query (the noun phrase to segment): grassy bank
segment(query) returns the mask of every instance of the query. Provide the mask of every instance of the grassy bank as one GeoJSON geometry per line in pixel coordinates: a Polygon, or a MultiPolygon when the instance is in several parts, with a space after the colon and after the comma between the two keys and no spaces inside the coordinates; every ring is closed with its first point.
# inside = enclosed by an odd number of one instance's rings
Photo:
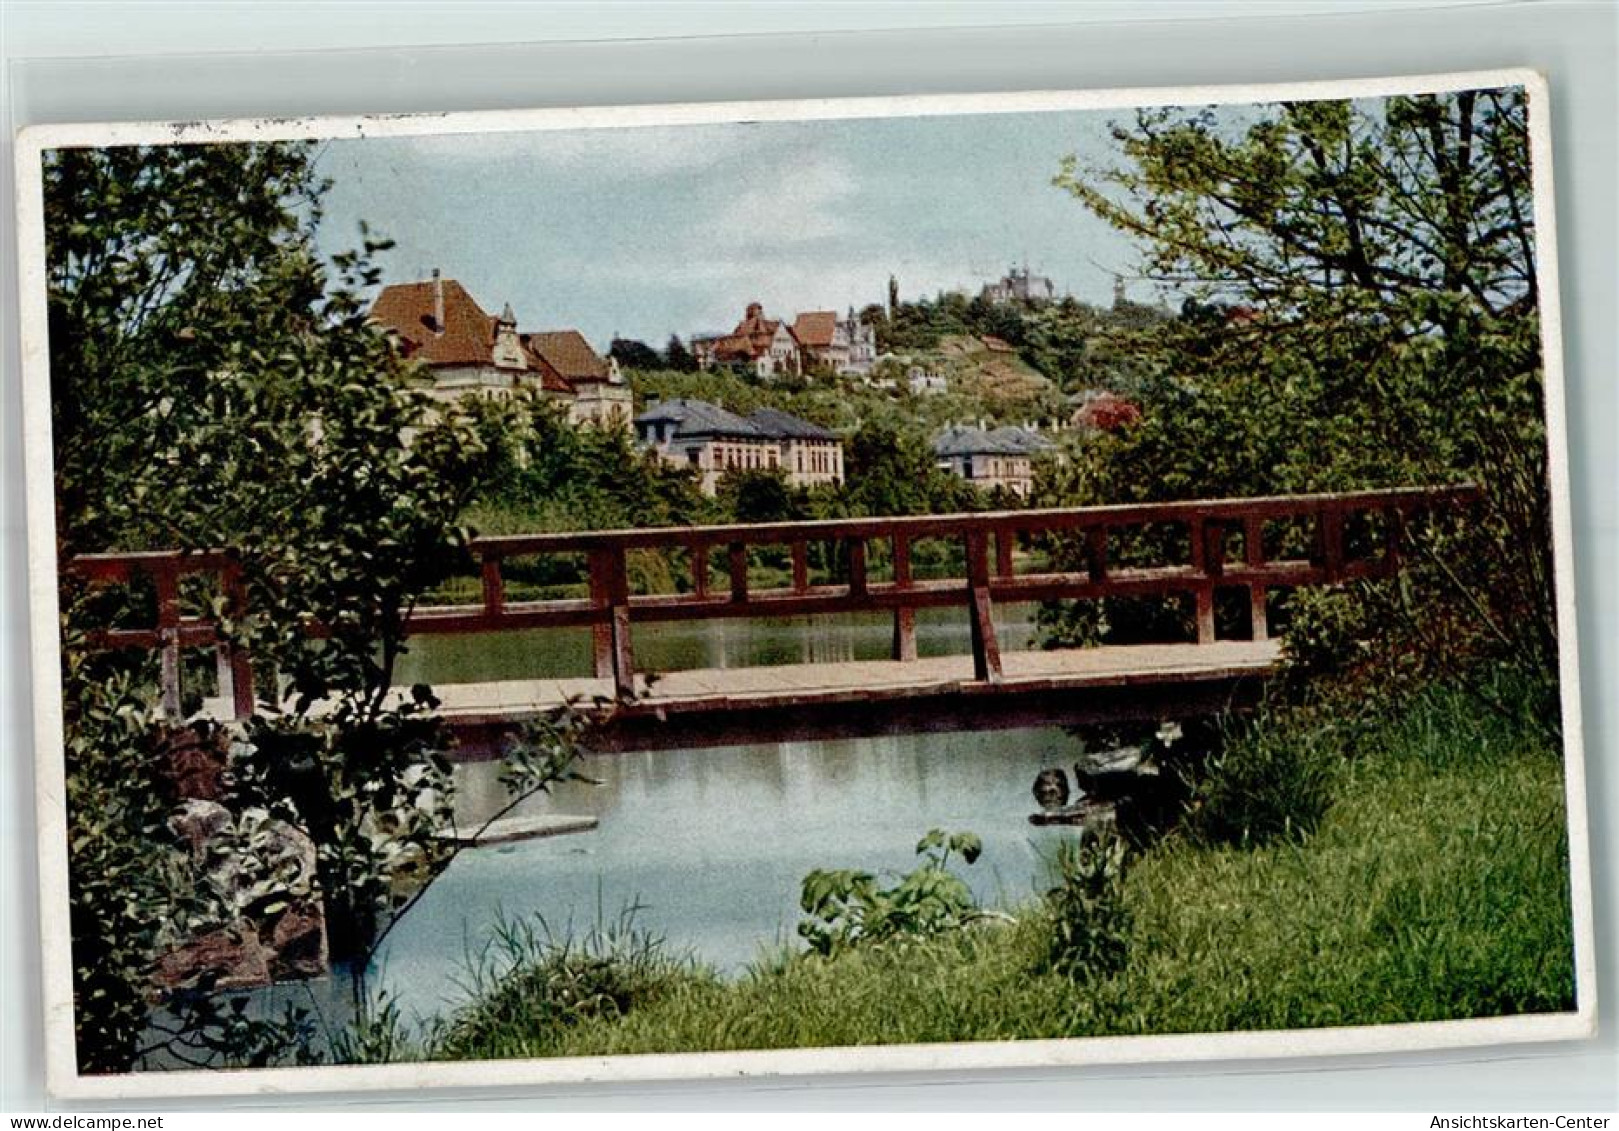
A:
{"type": "Polygon", "coordinates": [[[663,958],[656,947],[620,942],[565,952],[534,950],[528,964],[495,983],[439,1036],[434,1055],[453,1057],[543,1056],[1231,1030],[1420,1021],[1566,1009],[1574,1004],[1561,751],[1526,706],[1493,706],[1465,691],[1436,688],[1384,722],[1351,727],[1295,713],[1272,718],[1231,742],[1226,773],[1284,756],[1322,785],[1326,806],[1313,833],[1233,846],[1181,832],[1132,857],[1118,893],[1129,915],[1127,960],[1115,974],[1078,980],[1041,971],[1052,924],[1034,893],[1012,923],[987,922],[936,937],[850,950],[832,959],[781,955],[731,982],[663,958]]]}

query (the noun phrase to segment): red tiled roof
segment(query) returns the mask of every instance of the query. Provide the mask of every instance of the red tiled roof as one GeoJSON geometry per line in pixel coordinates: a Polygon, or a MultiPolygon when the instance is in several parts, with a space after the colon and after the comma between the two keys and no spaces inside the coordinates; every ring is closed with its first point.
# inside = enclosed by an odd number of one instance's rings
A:
{"type": "Polygon", "coordinates": [[[384,288],[372,308],[371,317],[403,338],[405,356],[432,365],[491,364],[495,322],[457,281],[442,279],[444,327],[434,327],[435,298],[433,281],[391,285],[384,288]]]}
{"type": "Polygon", "coordinates": [[[592,348],[577,330],[530,333],[524,336],[525,345],[568,382],[608,381],[609,377],[609,366],[592,348]]]}
{"type": "Polygon", "coordinates": [[[744,317],[726,341],[730,343],[740,339],[746,339],[746,353],[740,352],[733,355],[755,360],[768,352],[772,340],[781,324],[779,320],[765,319],[760,303],[752,303],[747,307],[744,317]]]}
{"type": "Polygon", "coordinates": [[[524,335],[525,356],[528,360],[530,370],[538,376],[541,388],[545,391],[573,396],[576,391],[571,382],[542,356],[530,347],[527,340],[532,335],[524,335]]]}
{"type": "MultiPolygon", "coordinates": [[[[382,290],[371,310],[371,318],[400,336],[406,357],[434,366],[493,365],[498,318],[487,314],[460,284],[452,279],[389,285],[382,290]],[[444,323],[440,334],[435,326],[435,286],[442,286],[444,323]]],[[[570,381],[607,380],[608,367],[576,330],[520,334],[528,369],[536,375],[542,390],[571,396],[575,391],[570,381]]]]}
{"type": "Polygon", "coordinates": [[[801,312],[790,330],[802,346],[812,349],[826,349],[832,345],[836,330],[837,314],[832,311],[801,312]]]}
{"type": "Polygon", "coordinates": [[[719,361],[744,360],[754,360],[764,351],[756,349],[752,338],[744,334],[732,334],[714,340],[708,344],[714,356],[719,361]]]}

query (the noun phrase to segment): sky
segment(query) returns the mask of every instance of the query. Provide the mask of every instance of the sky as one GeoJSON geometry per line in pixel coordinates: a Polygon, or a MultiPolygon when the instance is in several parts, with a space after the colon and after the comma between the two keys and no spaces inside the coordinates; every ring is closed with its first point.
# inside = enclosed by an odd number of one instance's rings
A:
{"type": "MultiPolygon", "coordinates": [[[[1107,125],[1129,111],[1059,112],[802,122],[780,122],[336,140],[326,143],[317,164],[332,181],[319,238],[327,253],[358,245],[360,220],[397,244],[379,258],[387,283],[425,279],[435,267],[462,283],[490,314],[510,302],[522,330],[577,328],[601,350],[617,335],[662,346],[670,336],[730,330],[753,300],[771,317],[884,302],[891,273],[906,300],[960,287],[973,294],[1016,262],[1052,278],[1058,292],[1101,305],[1112,301],[1112,270],[1131,276],[1139,257],[1129,243],[1051,182],[1067,153],[1091,163],[1116,161],[1107,125]]],[[[1154,298],[1148,283],[1133,282],[1131,298],[1154,298]]]]}

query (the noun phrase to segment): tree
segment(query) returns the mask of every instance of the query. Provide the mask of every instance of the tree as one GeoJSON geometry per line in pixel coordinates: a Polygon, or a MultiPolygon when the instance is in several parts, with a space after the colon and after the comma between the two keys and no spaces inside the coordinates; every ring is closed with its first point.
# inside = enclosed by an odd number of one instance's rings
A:
{"type": "Polygon", "coordinates": [[[884,423],[870,422],[861,426],[850,438],[846,455],[845,502],[852,514],[878,516],[939,513],[976,509],[980,505],[972,488],[939,468],[926,437],[884,423]]]}
{"type": "MultiPolygon", "coordinates": [[[[498,410],[437,408],[414,386],[416,373],[366,321],[358,293],[379,280],[369,257],[387,246],[364,236],[364,248],[321,264],[312,241],[324,188],[309,145],[238,144],[63,150],[46,155],[44,178],[60,558],[95,550],[231,548],[249,593],[245,614],[228,610],[216,594],[186,593],[194,605],[223,615],[227,634],[253,651],[270,707],[229,748],[234,805],[259,804],[316,833],[319,880],[337,953],[362,953],[393,905],[401,869],[430,870],[439,846],[433,835],[451,795],[442,733],[426,714],[427,689],[402,706],[387,701],[413,602],[454,564],[461,512],[500,453],[505,427],[498,410]],[[320,642],[304,632],[306,618],[328,626],[320,642]]],[[[125,1071],[138,1054],[152,958],[209,914],[207,887],[186,867],[167,827],[162,758],[184,732],[218,741],[205,721],[181,728],[151,712],[149,658],[88,648],[86,634],[143,597],[90,592],[64,579],[64,729],[69,752],[70,866],[80,1063],[89,1071],[125,1071]]]]}
{"type": "Polygon", "coordinates": [[[609,357],[617,361],[624,369],[647,370],[655,370],[663,367],[663,360],[653,348],[638,340],[626,339],[615,337],[610,344],[609,357]]]}
{"type": "Polygon", "coordinates": [[[790,486],[785,468],[745,469],[730,473],[721,478],[719,486],[720,499],[736,522],[763,523],[801,520],[806,517],[803,492],[790,486]]]}
{"type": "Polygon", "coordinates": [[[666,346],[663,359],[664,366],[672,371],[687,373],[696,372],[699,367],[697,360],[678,335],[671,335],[666,346]]]}
{"type": "Polygon", "coordinates": [[[1140,241],[1146,274],[1197,299],[1181,319],[1121,341],[1153,359],[1155,374],[1141,393],[1141,425],[1095,449],[1107,462],[1093,483],[1103,498],[1338,489],[1474,479],[1485,489],[1486,506],[1462,547],[1433,564],[1469,611],[1462,619],[1504,651],[1533,655],[1550,669],[1556,653],[1533,223],[1524,92],[1512,88],[1386,99],[1381,103],[1303,102],[1264,107],[1241,123],[1215,110],[1147,109],[1113,132],[1125,164],[1085,168],[1069,157],[1055,180],[1099,216],[1140,241]]]}

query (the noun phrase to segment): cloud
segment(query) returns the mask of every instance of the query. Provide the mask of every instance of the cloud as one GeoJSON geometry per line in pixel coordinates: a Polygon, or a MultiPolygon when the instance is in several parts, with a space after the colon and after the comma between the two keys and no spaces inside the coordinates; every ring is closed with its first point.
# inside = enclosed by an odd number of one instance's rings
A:
{"type": "Polygon", "coordinates": [[[700,227],[706,240],[734,247],[765,249],[826,240],[849,234],[860,184],[845,161],[821,156],[807,161],[779,164],[767,160],[756,162],[743,191],[725,201],[718,212],[700,227]]]}

